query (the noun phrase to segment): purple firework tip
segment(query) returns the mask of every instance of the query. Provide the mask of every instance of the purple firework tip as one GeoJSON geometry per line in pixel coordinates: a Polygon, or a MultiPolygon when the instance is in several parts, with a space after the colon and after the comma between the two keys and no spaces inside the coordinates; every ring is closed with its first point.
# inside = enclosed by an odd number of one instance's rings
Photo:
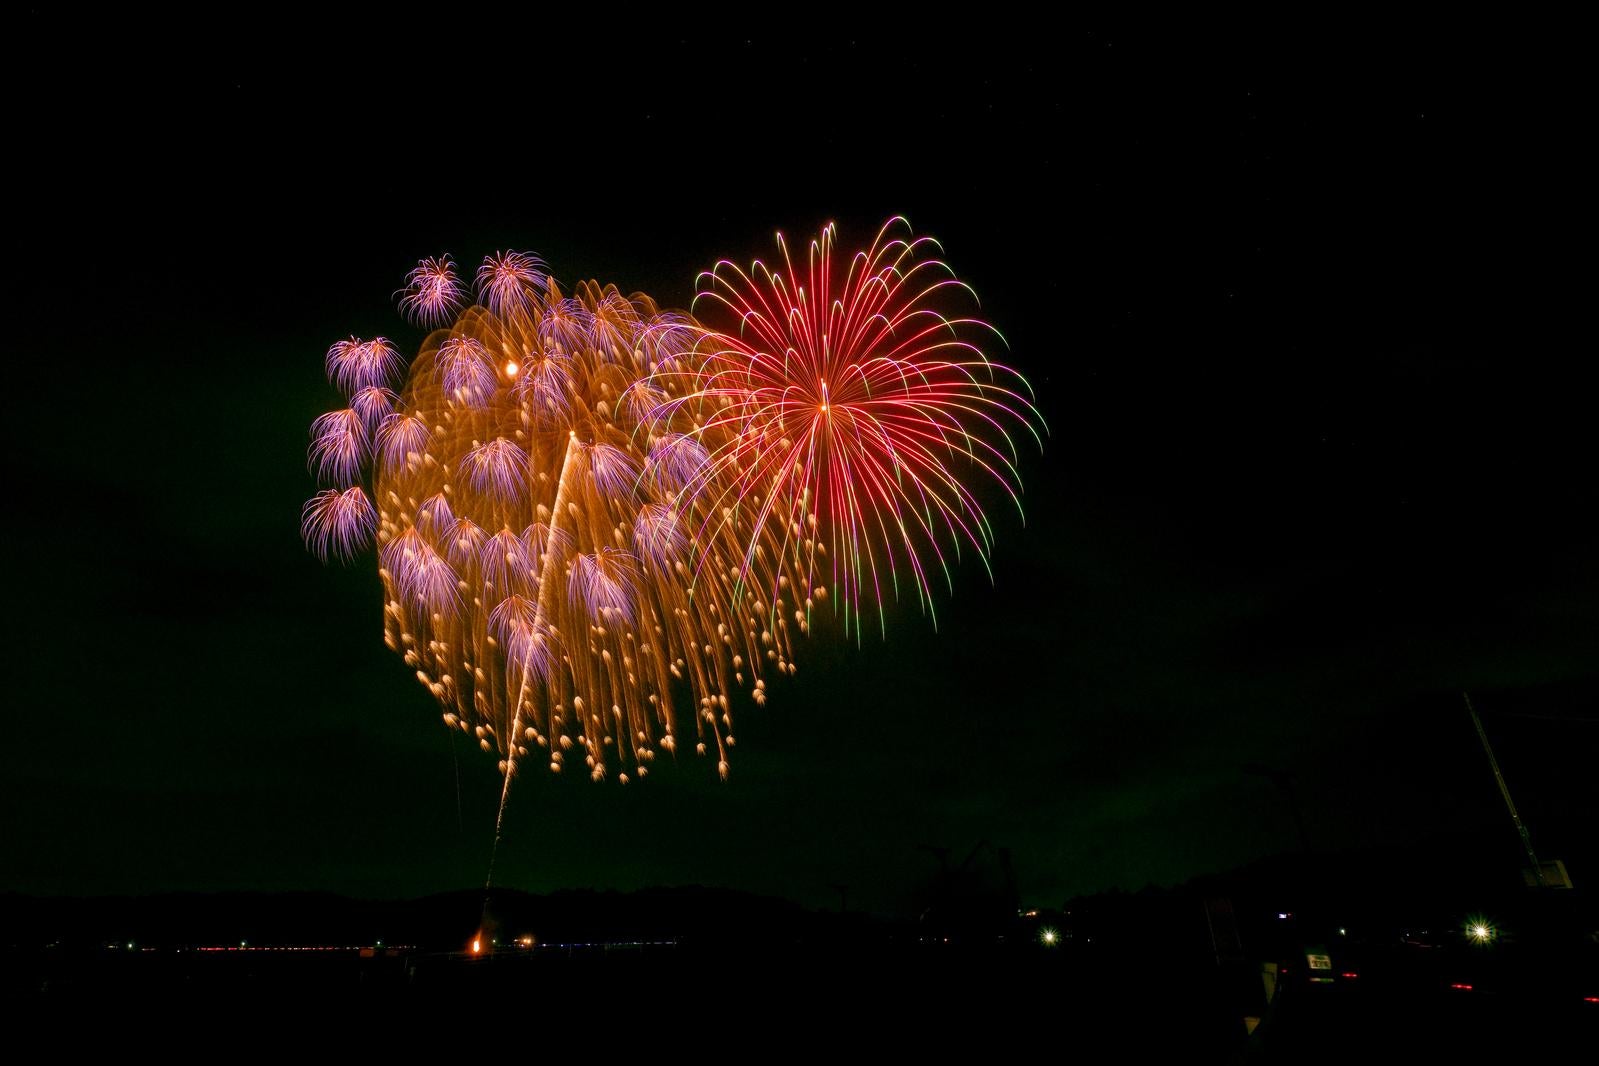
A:
{"type": "Polygon", "coordinates": [[[482,343],[473,337],[452,337],[440,345],[436,357],[435,368],[442,386],[448,396],[471,407],[481,407],[488,403],[497,385],[498,374],[487,350],[482,343]]]}
{"type": "Polygon", "coordinates": [[[472,490],[504,503],[510,503],[522,498],[526,488],[528,468],[528,456],[518,445],[503,436],[493,440],[475,445],[461,460],[461,471],[472,490]]]}
{"type": "Polygon", "coordinates": [[[538,257],[531,254],[507,250],[487,256],[477,271],[476,284],[480,300],[497,315],[504,317],[514,312],[528,310],[539,290],[544,287],[547,275],[546,266],[538,257]]]}
{"type": "Polygon", "coordinates": [[[666,495],[675,495],[693,484],[709,469],[710,462],[708,452],[698,440],[684,434],[670,433],[659,438],[649,452],[648,464],[651,475],[662,493],[666,495]]]}
{"type": "Polygon", "coordinates": [[[383,568],[391,575],[401,600],[419,605],[426,614],[453,615],[458,603],[457,575],[448,563],[421,535],[414,527],[385,543],[380,553],[383,568]]]}
{"type": "Polygon", "coordinates": [[[360,487],[352,487],[342,491],[332,489],[320,491],[306,502],[302,511],[301,534],[310,551],[325,563],[331,555],[347,562],[369,545],[376,528],[377,516],[371,501],[360,487]]]}
{"type": "Polygon", "coordinates": [[[479,553],[479,570],[485,589],[501,592],[511,591],[521,593],[530,591],[534,581],[534,563],[523,540],[509,529],[503,529],[483,543],[479,553]]]}
{"type": "Polygon", "coordinates": [[[513,594],[501,601],[490,614],[488,621],[489,632],[499,642],[508,662],[514,663],[531,675],[547,680],[557,651],[556,635],[539,617],[535,600],[513,594]]]}
{"type": "Polygon", "coordinates": [[[647,380],[642,379],[635,382],[624,391],[620,406],[633,423],[647,433],[652,433],[661,421],[660,414],[662,408],[669,400],[669,395],[662,389],[652,384],[647,380]]]}
{"type": "Polygon", "coordinates": [[[449,531],[445,549],[446,556],[451,565],[461,572],[469,572],[477,563],[480,550],[487,537],[486,532],[470,519],[463,517],[457,519],[449,531]]]}
{"type": "Polygon", "coordinates": [[[632,556],[618,549],[601,547],[594,553],[574,556],[570,573],[568,591],[574,605],[581,605],[593,616],[608,618],[614,614],[630,622],[633,616],[633,587],[635,578],[632,556]]]}
{"type": "Polygon", "coordinates": [[[326,367],[329,380],[349,397],[363,388],[388,386],[403,377],[405,363],[400,354],[386,338],[380,337],[365,341],[353,336],[334,343],[326,354],[326,367]]]}
{"type": "Polygon", "coordinates": [[[603,360],[620,361],[631,355],[635,338],[641,326],[639,313],[631,301],[614,290],[609,290],[600,297],[589,319],[591,344],[603,360]]]}
{"type": "Polygon", "coordinates": [[[368,442],[365,424],[359,413],[353,409],[343,409],[318,416],[312,423],[311,432],[312,441],[308,454],[308,466],[314,470],[318,480],[348,485],[359,480],[362,465],[367,455],[368,442]]]}
{"type": "Polygon", "coordinates": [[[640,333],[639,346],[646,358],[646,370],[651,372],[674,369],[679,359],[693,350],[703,334],[684,316],[674,312],[661,312],[640,333]]]}
{"type": "Polygon", "coordinates": [[[435,328],[448,324],[456,312],[466,303],[466,289],[456,275],[453,260],[446,254],[436,258],[423,258],[409,274],[400,303],[403,311],[419,326],[435,328]]]}
{"type": "Polygon", "coordinates": [[[376,455],[381,467],[390,470],[401,470],[413,461],[420,462],[427,451],[431,438],[431,431],[419,416],[395,413],[385,417],[379,425],[376,435],[376,455]]]}
{"type": "Polygon", "coordinates": [[[568,358],[557,354],[547,354],[522,368],[512,386],[513,395],[521,402],[529,406],[533,416],[543,429],[566,419],[572,408],[573,382],[568,358]]]}
{"type": "Polygon", "coordinates": [[[603,498],[615,501],[631,499],[636,494],[640,473],[638,465],[625,451],[609,445],[601,444],[591,447],[589,454],[589,464],[595,486],[603,498]]]}
{"type": "Polygon", "coordinates": [[[634,525],[634,542],[639,555],[661,572],[670,572],[685,555],[687,548],[687,539],[678,516],[674,510],[659,504],[646,504],[640,511],[634,525]]]}
{"type": "Polygon", "coordinates": [[[417,510],[416,526],[432,538],[437,545],[444,548],[447,543],[446,539],[453,529],[457,520],[447,496],[441,492],[426,498],[417,510]]]}
{"type": "Polygon", "coordinates": [[[575,299],[567,298],[550,302],[538,324],[539,339],[546,348],[555,348],[568,355],[585,349],[591,342],[591,327],[592,315],[582,302],[575,299]]]}
{"type": "Polygon", "coordinates": [[[396,394],[386,387],[371,385],[358,389],[350,398],[350,406],[360,417],[366,430],[369,435],[376,430],[385,418],[392,413],[397,399],[396,394]]]}

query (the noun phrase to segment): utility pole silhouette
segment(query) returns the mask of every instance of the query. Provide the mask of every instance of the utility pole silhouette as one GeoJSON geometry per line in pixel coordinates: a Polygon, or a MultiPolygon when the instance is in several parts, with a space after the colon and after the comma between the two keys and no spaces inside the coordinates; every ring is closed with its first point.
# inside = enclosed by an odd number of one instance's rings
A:
{"type": "Polygon", "coordinates": [[[1542,868],[1531,844],[1529,832],[1518,813],[1480,718],[1475,710],[1468,693],[1462,692],[1463,698],[1490,765],[1498,786],[1531,865],[1534,876],[1539,887],[1547,887],[1542,868]]]}

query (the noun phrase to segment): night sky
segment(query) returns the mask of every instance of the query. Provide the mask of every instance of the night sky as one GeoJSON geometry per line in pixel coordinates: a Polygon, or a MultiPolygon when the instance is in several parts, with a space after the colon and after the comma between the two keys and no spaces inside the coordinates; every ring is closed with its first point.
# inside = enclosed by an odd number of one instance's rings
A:
{"type": "Polygon", "coordinates": [[[888,636],[854,645],[819,627],[764,709],[742,705],[731,782],[689,754],[629,788],[530,772],[513,789],[496,881],[532,890],[704,883],[829,904],[839,883],[865,907],[904,909],[937,867],[925,844],[963,855],[982,840],[1011,849],[1023,897],[1033,903],[1223,870],[1299,847],[1291,815],[1252,763],[1294,774],[1312,849],[1491,847],[1516,862],[1516,841],[1458,693],[1472,690],[1539,850],[1593,876],[1599,639],[1592,392],[1571,377],[1572,350],[1534,327],[1571,286],[1515,250],[1515,231],[1551,221],[1536,196],[1509,211],[1454,149],[1467,134],[1481,160],[1522,148],[1505,117],[1480,114],[1431,40],[1199,41],[1078,33],[1036,42],[734,38],[558,48],[529,25],[399,43],[331,33],[286,47],[246,25],[226,28],[227,49],[91,46],[33,15],[11,72],[12,283],[5,397],[8,709],[0,762],[0,890],[73,894],[307,888],[389,898],[483,883],[499,791],[494,759],[442,728],[434,701],[383,643],[375,564],[324,568],[299,543],[308,422],[341,402],[321,370],[331,340],[383,333],[416,347],[391,298],[417,257],[448,251],[467,264],[504,246],[537,251],[563,281],[594,277],[686,307],[699,269],[770,253],[775,229],[800,239],[835,219],[849,245],[896,213],[938,239],[1036,389],[1050,436],[1022,457],[1026,523],[994,492],[993,582],[968,559],[933,623],[911,602],[890,606],[888,636]]]}

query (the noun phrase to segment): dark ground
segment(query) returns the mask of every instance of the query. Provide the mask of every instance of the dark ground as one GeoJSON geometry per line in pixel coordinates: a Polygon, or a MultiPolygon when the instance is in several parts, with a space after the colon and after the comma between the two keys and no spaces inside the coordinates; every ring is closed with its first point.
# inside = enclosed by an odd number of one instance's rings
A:
{"type": "Polygon", "coordinates": [[[405,1010],[404,1004],[536,1005],[567,1021],[690,1017],[733,1046],[754,1047],[784,1033],[891,1053],[939,1052],[965,1045],[1024,1049],[1055,1041],[1131,1055],[1174,1052],[1187,1061],[1338,1061],[1377,1050],[1482,1055],[1489,1049],[1552,1049],[1598,1027],[1599,914],[1582,891],[1532,893],[1505,879],[1506,867],[1458,868],[1392,885],[1348,872],[1399,866],[1382,857],[1321,856],[1282,860],[1167,890],[1110,893],[1068,901],[1060,909],[1019,912],[976,882],[950,879],[915,920],[809,910],[779,899],[701,888],[552,894],[464,891],[409,901],[359,901],[321,894],[227,894],[84,900],[6,897],[0,904],[4,991],[9,1000],[53,1005],[183,1003],[214,1018],[241,1007],[283,1004],[298,1011],[405,1010]],[[1462,931],[1478,914],[1494,923],[1494,942],[1474,945],[1462,931]],[[1308,981],[1307,952],[1332,957],[1328,981],[1308,981]],[[1262,964],[1277,966],[1275,998],[1268,1000],[1262,964]],[[1262,1019],[1251,1037],[1245,1017],[1262,1019]]]}

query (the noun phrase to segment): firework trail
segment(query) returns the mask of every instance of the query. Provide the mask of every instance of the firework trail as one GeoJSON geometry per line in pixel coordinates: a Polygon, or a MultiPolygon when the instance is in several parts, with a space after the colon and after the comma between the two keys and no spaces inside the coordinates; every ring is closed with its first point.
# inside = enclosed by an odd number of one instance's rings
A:
{"type": "Polygon", "coordinates": [[[577,763],[594,779],[645,777],[658,752],[675,753],[681,732],[675,693],[690,693],[694,746],[727,776],[734,693],[745,688],[763,705],[768,675],[796,672],[792,651],[818,604],[832,599],[848,628],[907,583],[930,611],[933,581],[967,545],[986,561],[992,533],[970,484],[988,478],[1018,496],[1014,434],[1042,425],[1021,377],[985,357],[978,342],[998,336],[983,322],[938,311],[971,294],[900,220],[891,221],[867,250],[844,261],[828,226],[798,272],[783,244],[781,265],[743,270],[724,262],[703,276],[698,304],[711,323],[589,281],[565,293],[536,256],[510,251],[491,254],[477,271],[475,304],[449,256],[422,260],[398,295],[404,311],[432,331],[409,367],[386,338],[340,340],[327,351],[327,373],[349,404],[314,421],[308,466],[325,486],[303,509],[302,534],[315,555],[349,560],[376,539],[387,641],[440,703],[444,723],[500,756],[503,803],[520,764],[532,758],[558,773],[577,763]]]}

